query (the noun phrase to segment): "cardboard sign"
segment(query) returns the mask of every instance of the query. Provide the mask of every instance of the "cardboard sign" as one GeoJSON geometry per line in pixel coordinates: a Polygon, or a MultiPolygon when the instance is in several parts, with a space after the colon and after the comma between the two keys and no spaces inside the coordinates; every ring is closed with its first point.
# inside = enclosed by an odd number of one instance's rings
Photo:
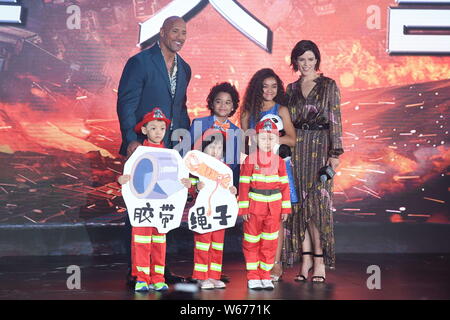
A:
{"type": "Polygon", "coordinates": [[[166,233],[173,229],[178,228],[181,222],[182,217],[187,198],[187,190],[180,181],[183,178],[189,178],[189,173],[183,163],[181,156],[176,150],[168,149],[139,146],[125,164],[124,169],[124,175],[130,175],[130,181],[122,185],[122,193],[128,212],[131,225],[135,227],[156,227],[160,233],[166,233]]]}
{"type": "Polygon", "coordinates": [[[196,150],[192,150],[187,153],[183,160],[186,167],[192,175],[197,176],[204,186],[199,192],[194,206],[190,208],[188,218],[189,229],[201,234],[222,229],[234,227],[238,213],[238,205],[236,196],[231,193],[229,189],[233,184],[233,174],[231,169],[224,163],[202,152],[196,150]]]}

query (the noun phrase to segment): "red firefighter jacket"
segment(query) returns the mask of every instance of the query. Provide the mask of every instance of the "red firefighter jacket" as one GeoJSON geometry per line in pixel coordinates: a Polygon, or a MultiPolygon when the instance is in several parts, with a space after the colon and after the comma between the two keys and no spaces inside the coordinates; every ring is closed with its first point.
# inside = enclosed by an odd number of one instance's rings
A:
{"type": "Polygon", "coordinates": [[[289,185],[285,163],[281,157],[271,152],[267,153],[257,149],[257,151],[249,155],[241,166],[239,186],[239,215],[251,214],[258,215],[268,215],[287,214],[291,213],[291,207],[289,185]]]}

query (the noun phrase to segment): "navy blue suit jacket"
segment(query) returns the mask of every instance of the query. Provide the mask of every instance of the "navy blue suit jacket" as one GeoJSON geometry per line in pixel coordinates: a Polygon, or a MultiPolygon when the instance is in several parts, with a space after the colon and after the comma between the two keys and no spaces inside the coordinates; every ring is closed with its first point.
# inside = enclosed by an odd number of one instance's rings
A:
{"type": "Polygon", "coordinates": [[[171,127],[166,129],[166,134],[164,141],[166,147],[171,148],[172,144],[170,138],[173,130],[180,128],[189,129],[190,120],[187,112],[186,101],[186,92],[191,76],[191,67],[177,54],[178,67],[176,91],[173,99],[170,90],[170,82],[165,62],[160,47],[156,44],[149,48],[135,55],[128,60],[124,68],[120,81],[118,91],[117,110],[122,138],[122,144],[120,150],[120,154],[125,155],[128,144],[132,141],[143,141],[145,137],[141,134],[135,133],[134,128],[137,123],[142,119],[145,114],[151,111],[154,107],[159,107],[163,112],[171,121],[171,127]]]}

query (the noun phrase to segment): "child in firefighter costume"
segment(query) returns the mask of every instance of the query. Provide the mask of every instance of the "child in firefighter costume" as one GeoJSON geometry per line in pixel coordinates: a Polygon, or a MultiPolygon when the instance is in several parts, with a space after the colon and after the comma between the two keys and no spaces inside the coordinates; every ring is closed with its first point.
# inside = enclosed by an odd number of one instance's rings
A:
{"type": "MultiPolygon", "coordinates": [[[[141,292],[150,290],[163,291],[168,289],[168,285],[165,282],[164,274],[166,254],[166,235],[158,232],[157,228],[151,227],[132,227],[131,253],[132,261],[132,276],[136,277],[135,291],[141,292]]],[[[147,139],[143,141],[143,146],[147,146],[157,148],[164,148],[163,140],[165,135],[166,130],[170,125],[170,121],[159,108],[154,108],[150,113],[146,114],[142,120],[135,127],[135,131],[146,135],[147,139]]],[[[130,175],[124,175],[119,177],[118,182],[121,184],[127,183],[130,179],[130,175]]],[[[187,187],[189,186],[189,179],[182,179],[182,183],[187,187]]]]}
{"type": "MultiPolygon", "coordinates": [[[[202,234],[194,232],[194,268],[192,278],[198,280],[199,287],[202,289],[224,289],[226,285],[221,279],[225,229],[213,231],[202,234]]],[[[223,162],[224,161],[226,141],[226,134],[220,130],[214,129],[208,129],[196,143],[193,149],[201,149],[205,153],[223,162]]],[[[190,171],[196,172],[218,183],[228,186],[233,181],[233,177],[228,175],[222,175],[212,168],[203,163],[196,164],[195,159],[187,159],[187,161],[190,171]]],[[[195,178],[191,178],[192,185],[198,192],[204,187],[204,183],[195,178]]],[[[238,192],[235,186],[230,186],[229,191],[234,195],[238,192]]]]}
{"type": "Polygon", "coordinates": [[[243,251],[246,262],[248,288],[257,290],[259,289],[272,290],[274,286],[271,280],[270,271],[274,265],[280,226],[281,221],[285,221],[291,212],[290,191],[285,162],[276,154],[272,152],[273,148],[278,142],[278,131],[276,125],[269,119],[257,123],[256,130],[258,147],[254,153],[249,154],[241,166],[239,190],[239,215],[243,217],[244,223],[243,251]]]}

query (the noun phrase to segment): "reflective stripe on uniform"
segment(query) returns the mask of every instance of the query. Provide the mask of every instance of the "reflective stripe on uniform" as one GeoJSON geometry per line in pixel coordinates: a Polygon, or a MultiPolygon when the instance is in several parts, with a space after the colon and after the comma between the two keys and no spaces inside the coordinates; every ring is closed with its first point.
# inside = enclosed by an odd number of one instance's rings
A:
{"type": "Polygon", "coordinates": [[[166,241],[166,237],[165,235],[159,236],[153,235],[152,238],[153,242],[156,243],[165,243],[166,241]]]}
{"type": "Polygon", "coordinates": [[[280,183],[284,184],[289,183],[288,176],[281,176],[279,182],[280,180],[280,183]]]}
{"type": "Polygon", "coordinates": [[[255,201],[262,202],[272,202],[277,201],[282,199],[282,194],[280,193],[278,193],[268,196],[256,193],[251,192],[248,193],[249,198],[255,201]]]}
{"type": "Polygon", "coordinates": [[[269,271],[273,268],[274,264],[267,264],[261,261],[260,262],[260,267],[262,270],[269,271]]]}
{"type": "Polygon", "coordinates": [[[150,274],[150,269],[151,268],[147,267],[136,266],[136,268],[138,272],[142,272],[148,275],[150,274]]]}
{"type": "Polygon", "coordinates": [[[192,185],[196,185],[198,183],[198,179],[194,178],[189,178],[189,180],[190,180],[192,185]]]}
{"type": "Polygon", "coordinates": [[[195,246],[196,249],[199,250],[205,251],[209,251],[210,245],[210,243],[204,243],[196,241],[195,246]]]}
{"type": "Polygon", "coordinates": [[[282,201],[282,208],[291,208],[291,202],[289,201],[282,201]]]}
{"type": "Polygon", "coordinates": [[[250,183],[250,176],[240,176],[239,181],[241,183],[250,183]]]}
{"type": "Polygon", "coordinates": [[[222,265],[220,264],[215,263],[211,263],[210,268],[210,270],[217,271],[217,272],[221,272],[222,268],[222,265]]]}
{"type": "Polygon", "coordinates": [[[278,182],[280,181],[280,177],[277,175],[266,176],[262,174],[253,174],[252,176],[252,180],[254,181],[258,181],[267,183],[278,182]]]}
{"type": "Polygon", "coordinates": [[[276,240],[278,237],[278,231],[277,231],[273,233],[264,233],[264,231],[261,235],[261,239],[268,240],[276,240]]]}
{"type": "Polygon", "coordinates": [[[255,262],[253,263],[249,262],[247,263],[246,264],[246,269],[249,270],[257,270],[259,263],[260,262],[255,262]]]}
{"type": "Polygon", "coordinates": [[[194,270],[196,271],[203,272],[207,272],[208,270],[208,266],[203,264],[197,264],[197,262],[194,266],[194,270]]]}
{"type": "Polygon", "coordinates": [[[256,236],[245,233],[244,234],[244,240],[251,243],[256,243],[260,241],[261,234],[256,236]]]}
{"type": "Polygon", "coordinates": [[[155,264],[154,269],[155,272],[160,274],[164,274],[164,266],[156,265],[155,264]]]}
{"type": "Polygon", "coordinates": [[[134,242],[137,243],[151,243],[152,241],[152,236],[146,236],[138,235],[134,235],[134,242]]]}
{"type": "Polygon", "coordinates": [[[225,244],[221,243],[212,242],[212,247],[214,250],[223,251],[224,245],[225,244]]]}
{"type": "Polygon", "coordinates": [[[239,201],[239,208],[249,208],[249,201],[239,201]]]}

